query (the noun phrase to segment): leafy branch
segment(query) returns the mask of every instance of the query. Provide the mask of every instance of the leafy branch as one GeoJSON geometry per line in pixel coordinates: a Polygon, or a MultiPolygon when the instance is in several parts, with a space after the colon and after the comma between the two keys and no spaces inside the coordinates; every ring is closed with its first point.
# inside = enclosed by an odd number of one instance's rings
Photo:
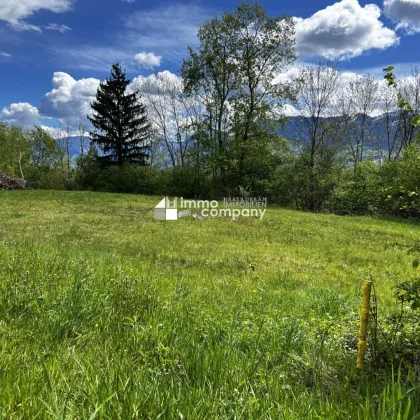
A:
{"type": "MultiPolygon", "coordinates": [[[[396,77],[393,72],[395,68],[394,66],[389,66],[383,69],[385,75],[384,77],[387,82],[389,87],[393,87],[397,89],[397,84],[396,77]]],[[[409,112],[414,112],[413,108],[399,90],[397,93],[398,97],[398,108],[404,110],[411,111],[409,112]]],[[[420,114],[416,114],[412,119],[411,123],[415,128],[420,127],[420,114]]],[[[417,138],[420,142],[420,133],[419,131],[417,138]]]]}

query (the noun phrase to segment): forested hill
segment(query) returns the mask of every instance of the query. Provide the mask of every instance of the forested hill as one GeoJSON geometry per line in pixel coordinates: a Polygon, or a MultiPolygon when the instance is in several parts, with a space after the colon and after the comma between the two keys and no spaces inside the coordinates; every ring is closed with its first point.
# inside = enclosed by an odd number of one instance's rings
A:
{"type": "MultiPolygon", "coordinates": [[[[419,130],[411,126],[411,120],[408,116],[404,117],[399,111],[389,115],[381,115],[373,117],[369,116],[365,116],[365,122],[362,122],[363,116],[359,115],[347,123],[353,126],[348,129],[353,135],[356,130],[361,131],[361,127],[364,123],[365,129],[364,133],[365,139],[365,147],[376,150],[380,147],[382,151],[388,149],[388,141],[392,142],[405,135],[414,138],[419,130]]],[[[305,136],[306,131],[302,130],[302,127],[311,125],[310,117],[294,116],[288,118],[283,130],[280,126],[278,133],[288,140],[310,141],[305,136]]],[[[335,141],[343,144],[343,138],[341,134],[339,138],[336,134],[338,131],[333,128],[335,124],[339,124],[332,118],[321,118],[324,124],[331,126],[331,133],[329,137],[329,141],[335,141]]],[[[342,128],[346,123],[341,123],[342,128]]],[[[344,144],[346,140],[344,137],[344,144]]]]}

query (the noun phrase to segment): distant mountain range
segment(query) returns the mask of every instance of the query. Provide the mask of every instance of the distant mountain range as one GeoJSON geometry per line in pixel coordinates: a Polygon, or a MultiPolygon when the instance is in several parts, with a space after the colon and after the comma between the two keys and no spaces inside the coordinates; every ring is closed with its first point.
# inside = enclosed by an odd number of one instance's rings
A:
{"type": "MultiPolygon", "coordinates": [[[[387,147],[386,124],[385,116],[384,115],[376,117],[368,117],[367,125],[372,128],[371,135],[372,139],[366,143],[366,148],[377,150],[377,142],[379,138],[383,149],[387,147]]],[[[284,130],[279,128],[279,134],[288,140],[300,138],[296,129],[298,123],[303,117],[297,116],[295,117],[291,117],[286,124],[284,130]]],[[[65,140],[69,139],[70,152],[71,156],[76,157],[80,152],[80,140],[78,136],[73,136],[61,139],[61,143],[65,145],[65,140]]],[[[85,151],[88,151],[90,144],[89,139],[85,137],[85,151]]]]}
{"type": "MultiPolygon", "coordinates": [[[[382,115],[375,117],[367,117],[367,127],[369,127],[370,137],[371,137],[365,146],[370,149],[377,149],[378,144],[378,140],[380,141],[382,148],[387,148],[387,127],[386,116],[382,115]]],[[[306,117],[295,116],[297,117],[291,117],[286,124],[284,130],[279,128],[279,134],[288,140],[297,139],[299,138],[297,127],[299,122],[306,117]]],[[[361,120],[361,116],[358,116],[357,119],[361,120]]]]}

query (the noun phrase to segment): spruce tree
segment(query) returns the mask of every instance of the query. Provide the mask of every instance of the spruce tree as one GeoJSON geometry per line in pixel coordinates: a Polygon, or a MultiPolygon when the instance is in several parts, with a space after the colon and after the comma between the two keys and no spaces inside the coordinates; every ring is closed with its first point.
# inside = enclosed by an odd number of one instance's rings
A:
{"type": "Polygon", "coordinates": [[[130,82],[120,64],[112,64],[111,76],[101,83],[96,94],[96,99],[91,105],[94,112],[93,116],[88,118],[95,128],[95,131],[90,133],[92,141],[103,151],[103,155],[98,158],[105,165],[121,165],[126,162],[142,165],[147,165],[149,147],[148,143],[149,131],[150,126],[147,120],[146,108],[140,101],[139,93],[135,92],[130,94],[126,91],[130,82]]]}

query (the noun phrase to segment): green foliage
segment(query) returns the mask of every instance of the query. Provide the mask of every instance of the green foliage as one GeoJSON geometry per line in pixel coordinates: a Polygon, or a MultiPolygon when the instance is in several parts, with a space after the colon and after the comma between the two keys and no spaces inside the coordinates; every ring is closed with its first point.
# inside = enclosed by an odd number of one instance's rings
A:
{"type": "Polygon", "coordinates": [[[147,119],[145,106],[141,102],[137,92],[128,93],[127,88],[130,82],[120,65],[117,63],[112,65],[111,76],[101,83],[97,92],[96,99],[91,105],[95,115],[88,118],[96,130],[90,134],[93,142],[98,145],[105,154],[97,158],[106,166],[114,164],[134,163],[143,165],[147,164],[147,155],[150,126],[147,119]]]}
{"type": "Polygon", "coordinates": [[[412,121],[412,125],[415,127],[420,127],[420,115],[416,115],[413,119],[412,121]]]}
{"type": "MultiPolygon", "coordinates": [[[[395,75],[393,74],[394,66],[390,66],[383,69],[385,73],[384,77],[388,84],[388,86],[393,86],[391,87],[397,88],[397,83],[395,75]]],[[[398,107],[402,110],[410,111],[413,112],[413,107],[409,103],[407,98],[405,98],[403,94],[399,91],[397,93],[398,103],[398,107]]],[[[411,121],[411,125],[416,128],[420,126],[420,114],[416,114],[418,115],[414,115],[411,121]]],[[[420,130],[417,135],[417,139],[420,143],[420,130]]]]}
{"type": "Polygon", "coordinates": [[[62,156],[57,141],[50,136],[46,131],[39,127],[35,127],[28,130],[15,126],[11,126],[0,123],[0,168],[11,176],[26,179],[28,188],[57,189],[64,189],[63,174],[61,168],[61,160],[62,156]]]}
{"type": "Polygon", "coordinates": [[[331,211],[340,214],[347,214],[351,215],[360,214],[373,214],[383,212],[382,203],[383,199],[380,193],[380,189],[383,184],[379,166],[372,161],[368,162],[359,163],[356,169],[351,169],[343,170],[333,192],[330,204],[331,211]]]}
{"type": "Polygon", "coordinates": [[[25,134],[25,132],[21,127],[13,126],[4,123],[0,123],[0,168],[10,176],[20,178],[25,177],[25,173],[29,163],[30,155],[30,144],[25,134]]]}
{"type": "MultiPolygon", "coordinates": [[[[420,281],[418,278],[416,281],[400,283],[397,287],[397,292],[396,294],[398,299],[404,304],[406,303],[409,304],[412,310],[416,310],[420,309],[420,281]]],[[[414,268],[418,268],[418,259],[413,264],[414,268]]]]}
{"type": "Polygon", "coordinates": [[[341,172],[340,165],[336,155],[334,147],[324,148],[322,155],[321,153],[312,167],[310,163],[311,159],[311,155],[308,149],[304,150],[298,155],[291,153],[285,158],[282,164],[278,166],[271,181],[271,193],[270,197],[274,202],[293,207],[302,210],[322,211],[331,209],[330,203],[341,172]]]}
{"type": "Polygon", "coordinates": [[[44,168],[53,169],[55,168],[60,157],[60,147],[56,140],[51,137],[47,132],[40,127],[34,126],[33,129],[28,130],[27,135],[28,140],[31,146],[31,152],[32,150],[31,158],[32,164],[37,168],[46,167],[44,168]]]}
{"type": "Polygon", "coordinates": [[[153,169],[146,167],[140,167],[136,165],[125,164],[121,167],[110,167],[101,171],[96,186],[96,190],[101,191],[106,191],[120,193],[126,193],[149,194],[153,193],[153,169]]]}
{"type": "Polygon", "coordinates": [[[54,139],[44,130],[40,127],[35,127],[27,131],[26,135],[31,148],[30,164],[28,168],[27,178],[30,187],[44,189],[64,189],[63,175],[60,170],[61,168],[61,160],[62,156],[58,142],[54,139]]]}
{"type": "Polygon", "coordinates": [[[336,169],[331,197],[324,201],[324,210],[340,214],[388,214],[406,217],[420,217],[420,192],[419,188],[420,178],[420,147],[416,144],[411,144],[404,151],[400,159],[387,162],[381,165],[377,162],[369,161],[359,164],[356,170],[350,169],[336,169]]]}
{"type": "Polygon", "coordinates": [[[398,103],[397,101],[398,108],[408,111],[413,111],[413,109],[412,107],[406,100],[400,92],[398,92],[398,103]]]}
{"type": "Polygon", "coordinates": [[[396,161],[387,163],[381,170],[383,177],[383,186],[381,192],[383,195],[383,201],[384,211],[398,215],[420,217],[420,199],[419,195],[420,169],[420,147],[416,144],[412,144],[406,148],[401,159],[396,161]]]}
{"type": "MultiPolygon", "coordinates": [[[[96,148],[92,147],[89,152],[84,158],[83,161],[79,158],[77,162],[77,169],[75,175],[76,188],[80,189],[105,192],[122,193],[143,194],[170,195],[188,197],[196,197],[197,195],[194,169],[177,167],[171,169],[163,170],[151,167],[143,167],[126,163],[122,166],[113,166],[103,169],[96,159],[97,153],[96,148]]],[[[201,185],[201,191],[208,190],[208,185],[201,185]]]]}
{"type": "MultiPolygon", "coordinates": [[[[263,7],[257,3],[251,4],[242,1],[234,12],[226,12],[219,18],[214,18],[202,25],[198,34],[200,45],[196,52],[189,47],[189,58],[184,60],[181,72],[186,93],[200,100],[204,105],[205,109],[202,121],[196,128],[196,153],[206,157],[206,162],[196,159],[196,171],[211,178],[211,188],[214,195],[239,194],[243,189],[250,192],[261,186],[266,192],[268,186],[267,167],[265,157],[267,137],[278,137],[276,132],[283,121],[275,117],[270,109],[294,98],[294,92],[290,87],[277,82],[273,83],[274,77],[295,60],[294,47],[294,20],[290,17],[285,16],[273,18],[267,15],[263,7]],[[261,171],[256,167],[262,162],[261,171]]],[[[272,152],[267,159],[271,160],[272,152]]]]}
{"type": "Polygon", "coordinates": [[[75,178],[76,188],[80,189],[91,190],[95,190],[101,176],[101,168],[100,164],[98,160],[98,150],[92,143],[86,155],[79,155],[76,160],[76,172],[74,178],[75,178]]]}
{"type": "Polygon", "coordinates": [[[385,74],[384,77],[388,84],[388,86],[395,86],[396,84],[396,78],[394,74],[393,75],[393,70],[396,68],[393,66],[389,66],[383,69],[383,70],[385,74]]]}

